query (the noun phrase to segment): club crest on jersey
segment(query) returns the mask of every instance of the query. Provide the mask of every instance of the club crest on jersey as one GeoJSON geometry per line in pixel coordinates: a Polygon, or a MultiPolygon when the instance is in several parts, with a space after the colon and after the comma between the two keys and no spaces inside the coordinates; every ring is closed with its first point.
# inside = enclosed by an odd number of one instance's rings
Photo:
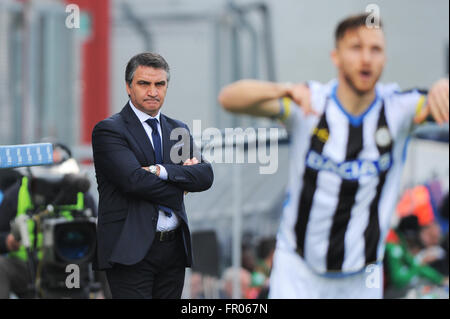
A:
{"type": "Polygon", "coordinates": [[[357,180],[361,177],[366,176],[377,176],[381,173],[389,170],[392,165],[392,157],[391,153],[386,153],[380,156],[377,161],[360,159],[356,160],[337,163],[331,159],[312,150],[307,154],[306,165],[311,168],[320,171],[328,171],[336,174],[343,179],[350,180],[357,180]]]}
{"type": "Polygon", "coordinates": [[[376,144],[380,147],[385,147],[389,146],[392,142],[392,138],[389,129],[385,126],[383,126],[378,129],[375,134],[375,138],[376,144]]]}
{"type": "Polygon", "coordinates": [[[313,130],[312,134],[316,136],[322,143],[326,143],[329,137],[329,133],[328,129],[324,128],[318,129],[320,128],[315,127],[313,130]]]}

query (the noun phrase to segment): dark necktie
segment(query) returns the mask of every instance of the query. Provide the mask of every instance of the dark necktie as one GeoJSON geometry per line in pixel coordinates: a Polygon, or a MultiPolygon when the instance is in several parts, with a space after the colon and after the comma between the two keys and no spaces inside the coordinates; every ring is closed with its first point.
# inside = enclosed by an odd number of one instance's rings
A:
{"type": "Polygon", "coordinates": [[[163,164],[162,153],[161,138],[158,131],[158,120],[154,118],[149,118],[151,119],[146,120],[146,122],[152,129],[152,138],[155,155],[156,164],[163,164]]]}
{"type": "MultiPolygon", "coordinates": [[[[146,122],[152,129],[152,138],[155,155],[156,164],[162,164],[163,162],[162,155],[161,138],[158,131],[158,120],[154,118],[149,118],[151,119],[146,120],[146,122]]],[[[161,206],[158,208],[164,212],[166,216],[171,217],[172,215],[171,211],[168,208],[161,206]]]]}

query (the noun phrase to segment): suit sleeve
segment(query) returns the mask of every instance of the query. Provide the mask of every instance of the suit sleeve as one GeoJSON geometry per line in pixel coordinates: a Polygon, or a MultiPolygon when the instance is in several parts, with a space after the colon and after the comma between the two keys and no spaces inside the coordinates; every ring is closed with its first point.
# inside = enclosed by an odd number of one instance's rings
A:
{"type": "Polygon", "coordinates": [[[120,134],[111,122],[105,121],[101,121],[94,129],[92,139],[94,162],[97,171],[104,175],[107,179],[124,193],[161,205],[177,210],[181,210],[183,198],[183,190],[174,185],[160,179],[156,176],[146,171],[142,168],[135,155],[129,147],[127,142],[124,137],[120,134]]]}
{"type": "Polygon", "coordinates": [[[188,166],[183,166],[181,162],[180,165],[172,164],[163,164],[168,174],[168,180],[184,190],[191,192],[200,192],[209,189],[212,185],[214,177],[212,167],[203,157],[199,149],[195,144],[192,136],[189,132],[189,129],[186,125],[185,127],[189,135],[185,138],[189,140],[190,154],[190,158],[196,157],[199,161],[199,164],[188,166]]]}

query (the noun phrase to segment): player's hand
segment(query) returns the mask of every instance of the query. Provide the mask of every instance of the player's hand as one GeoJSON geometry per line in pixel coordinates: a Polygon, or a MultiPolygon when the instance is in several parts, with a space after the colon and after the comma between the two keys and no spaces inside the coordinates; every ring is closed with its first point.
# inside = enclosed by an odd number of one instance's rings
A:
{"type": "Polygon", "coordinates": [[[19,250],[20,246],[20,242],[17,241],[12,234],[8,234],[6,240],[6,246],[9,252],[10,250],[11,252],[19,250]]]}
{"type": "Polygon", "coordinates": [[[292,100],[298,105],[302,108],[305,115],[318,115],[318,113],[312,108],[311,101],[311,94],[310,90],[308,86],[302,83],[297,83],[299,84],[290,84],[288,89],[288,93],[292,100]]]}
{"type": "Polygon", "coordinates": [[[423,257],[422,261],[422,265],[428,265],[433,262],[439,259],[438,258],[438,257],[434,255],[431,254],[427,254],[427,255],[423,257]]]}
{"type": "Polygon", "coordinates": [[[433,85],[429,92],[427,104],[420,114],[417,115],[414,120],[416,124],[423,122],[430,113],[438,125],[442,125],[444,123],[449,121],[449,79],[441,79],[433,85]]]}

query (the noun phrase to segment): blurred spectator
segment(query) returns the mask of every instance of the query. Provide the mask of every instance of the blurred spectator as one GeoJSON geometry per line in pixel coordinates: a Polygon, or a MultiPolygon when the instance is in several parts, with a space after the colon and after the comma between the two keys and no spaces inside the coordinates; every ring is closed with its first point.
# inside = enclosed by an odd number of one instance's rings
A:
{"type": "Polygon", "coordinates": [[[447,193],[447,194],[443,200],[441,204],[440,211],[440,215],[448,221],[449,217],[449,193],[447,193]]]}
{"type": "Polygon", "coordinates": [[[420,231],[420,237],[422,244],[426,247],[430,247],[439,245],[441,240],[441,230],[439,226],[436,222],[433,221],[428,224],[423,226],[420,231]]]}
{"type": "Polygon", "coordinates": [[[190,278],[190,298],[193,299],[204,299],[205,297],[203,283],[203,278],[201,274],[197,272],[192,272],[190,278]]]}
{"type": "Polygon", "coordinates": [[[255,269],[252,274],[252,287],[257,287],[259,291],[258,290],[257,299],[266,299],[268,294],[269,283],[270,273],[272,268],[273,258],[274,253],[276,244],[276,239],[272,237],[268,238],[265,238],[261,240],[257,248],[257,255],[258,261],[255,269]]]}
{"type": "Polygon", "coordinates": [[[22,176],[17,170],[13,169],[3,169],[1,170],[0,171],[0,191],[4,191],[11,186],[17,182],[22,176]]]}
{"type": "Polygon", "coordinates": [[[421,279],[437,285],[448,285],[448,278],[446,278],[440,273],[426,264],[426,260],[417,258],[422,249],[423,245],[420,238],[420,226],[416,215],[411,215],[401,218],[398,226],[395,230],[398,240],[397,242],[388,242],[386,246],[386,258],[387,290],[385,294],[385,298],[391,298],[404,296],[408,290],[418,284],[421,279]]]}
{"type": "Polygon", "coordinates": [[[223,299],[229,299],[233,298],[233,286],[234,278],[239,277],[240,281],[241,293],[241,298],[248,299],[248,294],[251,282],[251,273],[243,268],[238,269],[231,267],[225,270],[222,279],[222,289],[219,296],[223,299]]]}
{"type": "Polygon", "coordinates": [[[0,169],[0,205],[2,202],[4,197],[4,193],[8,188],[16,183],[22,176],[17,170],[13,169],[0,169]]]}
{"type": "Polygon", "coordinates": [[[448,228],[448,220],[442,215],[440,211],[440,207],[442,203],[445,196],[442,185],[442,181],[437,179],[432,179],[425,184],[425,185],[429,192],[430,202],[432,206],[434,215],[434,219],[436,223],[440,226],[442,232],[447,234],[448,228]]]}
{"type": "Polygon", "coordinates": [[[445,253],[444,249],[440,246],[442,239],[441,229],[437,223],[433,221],[428,224],[421,227],[419,232],[420,240],[422,247],[421,251],[416,255],[416,259],[423,264],[431,265],[435,263],[444,258],[445,253]]]}
{"type": "Polygon", "coordinates": [[[241,261],[242,267],[251,273],[253,272],[256,266],[256,259],[254,249],[254,244],[250,244],[253,242],[253,235],[249,233],[245,233],[243,236],[242,241],[243,243],[241,249],[242,256],[241,257],[241,261]]]}
{"type": "Polygon", "coordinates": [[[246,270],[251,273],[255,269],[256,265],[256,260],[254,252],[251,246],[244,246],[242,250],[242,267],[246,270]]]}
{"type": "Polygon", "coordinates": [[[402,196],[397,206],[397,215],[401,218],[414,214],[418,217],[418,221],[420,226],[427,225],[434,220],[434,213],[429,192],[426,186],[422,185],[419,185],[411,189],[407,189],[402,196]]]}
{"type": "MultiPolygon", "coordinates": [[[[419,185],[411,189],[406,190],[398,204],[397,209],[397,213],[400,218],[405,217],[412,214],[417,216],[420,229],[419,232],[420,251],[415,253],[415,258],[419,263],[428,265],[439,271],[443,275],[448,276],[448,266],[447,251],[445,248],[445,243],[446,239],[442,240],[442,230],[445,229],[448,233],[448,205],[445,209],[445,202],[449,198],[443,198],[441,187],[439,181],[432,181],[425,185],[419,185]],[[440,208],[437,203],[441,202],[440,208]]],[[[388,235],[388,240],[396,237],[395,231],[388,235]]]]}
{"type": "MultiPolygon", "coordinates": [[[[449,236],[448,231],[442,240],[438,240],[436,245],[433,249],[439,258],[430,261],[430,266],[434,268],[444,275],[448,277],[449,273],[449,257],[448,253],[449,249],[449,236]]],[[[448,192],[441,204],[439,211],[440,211],[440,217],[448,221],[449,207],[448,201],[449,197],[448,192]]],[[[429,229],[422,236],[426,243],[436,243],[436,238],[435,240],[437,230],[429,229]]]]}

